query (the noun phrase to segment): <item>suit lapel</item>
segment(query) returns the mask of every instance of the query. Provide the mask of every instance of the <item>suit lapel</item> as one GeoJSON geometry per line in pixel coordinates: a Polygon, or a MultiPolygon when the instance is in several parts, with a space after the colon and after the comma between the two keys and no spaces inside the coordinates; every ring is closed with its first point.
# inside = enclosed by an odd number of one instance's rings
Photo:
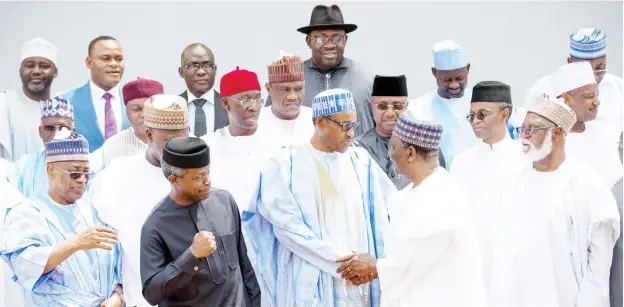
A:
{"type": "Polygon", "coordinates": [[[119,89],[119,93],[121,108],[122,112],[121,116],[122,120],[121,129],[120,127],[119,132],[129,128],[130,126],[129,120],[126,114],[126,106],[124,102],[123,95],[122,87],[120,84],[119,89]]]}
{"type": "Polygon", "coordinates": [[[90,90],[89,81],[85,85],[77,89],[73,97],[75,112],[78,116],[75,116],[77,129],[88,131],[90,137],[86,137],[95,144],[102,144],[104,141],[104,136],[98,125],[96,114],[90,90]]]}
{"type": "Polygon", "coordinates": [[[215,131],[221,128],[228,126],[229,122],[229,118],[228,117],[227,112],[223,107],[221,103],[221,98],[220,93],[218,93],[215,89],[214,94],[215,113],[214,124],[214,131],[215,131]]]}

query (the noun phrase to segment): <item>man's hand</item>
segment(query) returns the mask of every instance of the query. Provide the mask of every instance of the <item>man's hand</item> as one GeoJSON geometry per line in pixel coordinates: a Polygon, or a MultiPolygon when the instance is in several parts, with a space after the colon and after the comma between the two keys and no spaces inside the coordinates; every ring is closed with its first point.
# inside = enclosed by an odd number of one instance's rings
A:
{"type": "Polygon", "coordinates": [[[376,259],[369,254],[364,253],[360,254],[355,254],[355,253],[336,260],[337,263],[341,263],[341,266],[337,269],[337,273],[341,275],[342,278],[350,281],[355,285],[359,285],[371,282],[377,276],[376,259]]]}
{"type": "Polygon", "coordinates": [[[72,243],[77,250],[88,250],[96,248],[107,250],[112,250],[112,247],[102,243],[112,244],[112,245],[116,244],[118,239],[113,229],[107,227],[101,226],[85,229],[72,239],[72,243]]]}
{"type": "Polygon", "coordinates": [[[201,231],[195,235],[190,248],[193,255],[198,259],[207,257],[215,251],[217,246],[215,239],[212,233],[205,231],[201,231]]]}
{"type": "Polygon", "coordinates": [[[117,294],[113,294],[112,296],[101,304],[100,307],[121,307],[123,303],[121,297],[117,294]]]}

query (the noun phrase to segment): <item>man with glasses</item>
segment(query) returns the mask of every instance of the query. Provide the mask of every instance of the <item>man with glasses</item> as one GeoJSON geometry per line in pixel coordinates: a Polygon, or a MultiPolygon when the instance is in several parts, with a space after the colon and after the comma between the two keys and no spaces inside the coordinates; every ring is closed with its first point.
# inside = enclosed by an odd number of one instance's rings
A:
{"type": "Polygon", "coordinates": [[[115,232],[99,219],[95,210],[89,202],[83,198],[90,177],[89,162],[89,149],[87,140],[71,131],[65,130],[56,134],[55,138],[45,144],[46,168],[49,186],[45,193],[19,203],[7,209],[3,227],[3,235],[0,241],[0,257],[9,264],[17,282],[23,287],[27,306],[97,306],[118,307],[123,305],[123,291],[120,278],[121,262],[119,256],[120,250],[115,232]]]}
{"type": "MultiPolygon", "coordinates": [[[[296,30],[306,35],[306,43],[312,54],[311,58],[304,61],[305,87],[304,106],[310,107],[312,99],[320,92],[331,89],[340,88],[349,90],[353,95],[360,124],[356,129],[355,136],[360,136],[374,127],[370,102],[372,85],[371,80],[372,74],[363,69],[362,65],[344,56],[349,33],[358,29],[356,24],[345,24],[340,8],[336,5],[329,6],[317,5],[312,11],[309,25],[296,30]]],[[[273,98],[269,95],[267,105],[271,105],[273,98]]]]}
{"type": "Polygon", "coordinates": [[[243,225],[259,261],[257,274],[262,288],[271,301],[271,306],[379,306],[380,289],[377,280],[370,284],[358,286],[342,279],[336,271],[339,267],[336,260],[354,252],[369,253],[374,257],[384,257],[383,241],[388,219],[386,207],[388,199],[396,190],[393,184],[364,149],[350,146],[359,121],[352,93],[343,89],[333,89],[319,93],[312,101],[313,117],[315,132],[311,140],[303,144],[282,148],[262,169],[251,204],[242,214],[243,225]]]}
{"type": "MultiPolygon", "coordinates": [[[[615,135],[621,131],[623,123],[624,91],[624,81],[622,78],[609,73],[607,67],[607,35],[599,29],[595,28],[583,28],[571,34],[569,38],[570,44],[570,55],[567,59],[567,63],[579,62],[584,61],[590,63],[593,71],[595,80],[598,86],[598,97],[602,104],[601,108],[596,117],[596,120],[603,123],[615,135]]],[[[529,107],[535,95],[539,93],[551,93],[552,88],[551,83],[552,75],[548,75],[541,78],[531,87],[526,96],[524,104],[525,108],[529,107]]]]}
{"type": "Polygon", "coordinates": [[[602,110],[602,102],[598,97],[598,89],[590,63],[586,62],[574,62],[561,66],[552,77],[552,90],[554,95],[560,96],[575,113],[577,121],[573,126],[566,141],[566,154],[570,157],[583,162],[590,166],[603,180],[610,189],[622,176],[620,165],[615,148],[617,137],[613,130],[606,128],[602,122],[596,120],[597,116],[602,110]]]}
{"type": "MultiPolygon", "coordinates": [[[[38,152],[25,155],[18,161],[10,164],[7,177],[18,189],[26,198],[36,197],[47,192],[48,188],[48,181],[46,159],[46,154],[43,148],[38,152]]],[[[44,144],[52,140],[57,132],[65,130],[70,131],[74,131],[74,108],[73,103],[60,97],[56,97],[40,103],[40,118],[39,135],[44,144]]]]}
{"type": "Polygon", "coordinates": [[[451,172],[463,187],[471,205],[481,253],[484,280],[487,286],[489,279],[497,224],[498,216],[503,187],[511,182],[529,162],[523,155],[521,143],[511,139],[507,129],[507,124],[513,109],[511,97],[510,86],[499,81],[483,81],[473,87],[469,114],[466,119],[470,123],[475,134],[480,141],[455,157],[451,172]]]}
{"type": "Polygon", "coordinates": [[[535,98],[520,129],[524,152],[532,161],[504,191],[493,263],[489,292],[489,306],[579,306],[604,307],[609,306],[609,275],[614,245],[619,235],[619,216],[613,196],[594,171],[582,163],[567,156],[566,139],[577,120],[573,111],[562,100],[543,95],[535,98]]]}
{"type": "Polygon", "coordinates": [[[190,119],[191,134],[201,137],[212,132],[228,125],[228,118],[227,113],[221,104],[221,95],[213,88],[217,71],[217,67],[213,53],[208,47],[200,43],[195,43],[186,47],[183,52],[181,58],[181,65],[178,69],[179,76],[185,80],[187,88],[180,96],[187,100],[190,119]]]}
{"type": "Polygon", "coordinates": [[[40,138],[38,129],[40,120],[40,102],[50,99],[51,85],[58,74],[57,57],[58,50],[53,44],[42,38],[38,37],[23,44],[21,52],[21,63],[19,71],[22,87],[21,91],[6,91],[0,90],[0,157],[10,161],[18,161],[23,155],[39,151],[43,145],[40,138]]]}

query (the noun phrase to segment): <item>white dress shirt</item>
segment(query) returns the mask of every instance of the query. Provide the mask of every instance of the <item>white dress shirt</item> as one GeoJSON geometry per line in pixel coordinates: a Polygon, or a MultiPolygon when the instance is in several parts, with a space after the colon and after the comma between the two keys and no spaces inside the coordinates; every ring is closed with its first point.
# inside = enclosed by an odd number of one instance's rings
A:
{"type": "MultiPolygon", "coordinates": [[[[208,134],[214,131],[215,113],[214,89],[210,89],[209,91],[203,94],[200,98],[205,99],[207,102],[203,105],[202,110],[203,108],[206,118],[207,130],[207,134],[208,134]]],[[[187,90],[188,100],[188,107],[189,115],[190,129],[191,133],[195,135],[195,117],[196,105],[192,102],[198,98],[193,95],[190,90],[187,90]]]]}
{"type": "MultiPolygon", "coordinates": [[[[91,80],[90,83],[90,87],[93,104],[95,110],[99,128],[104,135],[105,133],[105,106],[106,102],[103,96],[106,92],[98,86],[91,80]]],[[[114,113],[117,126],[117,132],[121,131],[122,123],[122,119],[124,115],[120,102],[121,102],[120,92],[119,87],[119,83],[112,88],[108,92],[112,95],[111,102],[112,109],[114,113]]]]}

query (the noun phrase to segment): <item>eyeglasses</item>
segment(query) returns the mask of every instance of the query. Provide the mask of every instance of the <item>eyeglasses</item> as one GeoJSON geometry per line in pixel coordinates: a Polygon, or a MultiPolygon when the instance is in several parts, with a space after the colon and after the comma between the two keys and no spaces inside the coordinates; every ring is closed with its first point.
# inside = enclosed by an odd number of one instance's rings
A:
{"type": "Polygon", "coordinates": [[[93,178],[94,173],[92,172],[72,172],[64,169],[60,167],[53,164],[52,165],[52,166],[68,174],[69,174],[70,179],[74,180],[78,180],[84,176],[86,181],[88,181],[93,178]]]}
{"type": "Polygon", "coordinates": [[[265,103],[264,99],[260,98],[253,99],[247,98],[240,100],[233,98],[230,97],[229,99],[231,99],[239,103],[240,103],[240,105],[246,108],[250,107],[252,104],[257,103],[262,107],[265,103]]]}
{"type": "Polygon", "coordinates": [[[530,136],[532,135],[537,131],[542,130],[546,130],[554,128],[557,128],[553,126],[551,127],[526,127],[528,128],[520,127],[516,127],[515,130],[518,135],[522,134],[523,132],[526,136],[530,136]]]}
{"type": "Polygon", "coordinates": [[[404,110],[406,106],[406,104],[390,104],[376,103],[376,106],[377,110],[384,111],[388,110],[389,109],[400,111],[404,110]]]}
{"type": "Polygon", "coordinates": [[[193,63],[185,65],[186,68],[191,71],[195,72],[199,70],[201,68],[208,72],[216,71],[217,65],[209,62],[205,62],[203,63],[193,63]]]}
{"type": "MultiPolygon", "coordinates": [[[[331,37],[331,39],[332,43],[336,45],[343,45],[345,42],[345,37],[340,35],[335,35],[331,37]]],[[[316,44],[321,46],[326,44],[330,39],[330,38],[322,36],[323,37],[318,37],[312,36],[313,39],[316,44]]]]}
{"type": "Polygon", "coordinates": [[[55,125],[44,125],[42,126],[44,131],[48,133],[50,133],[60,131],[65,128],[65,129],[69,130],[74,131],[74,128],[67,125],[62,124],[59,124],[55,125]]]}
{"type": "Polygon", "coordinates": [[[335,120],[329,117],[325,116],[324,118],[325,118],[338,125],[339,126],[341,126],[343,132],[346,132],[352,129],[356,129],[359,125],[359,122],[353,122],[355,123],[350,122],[346,122],[342,123],[335,120]]]}
{"type": "Polygon", "coordinates": [[[470,122],[471,122],[476,118],[482,121],[483,120],[488,116],[494,113],[495,112],[491,112],[483,110],[480,110],[475,113],[471,113],[465,117],[470,122]]]}

